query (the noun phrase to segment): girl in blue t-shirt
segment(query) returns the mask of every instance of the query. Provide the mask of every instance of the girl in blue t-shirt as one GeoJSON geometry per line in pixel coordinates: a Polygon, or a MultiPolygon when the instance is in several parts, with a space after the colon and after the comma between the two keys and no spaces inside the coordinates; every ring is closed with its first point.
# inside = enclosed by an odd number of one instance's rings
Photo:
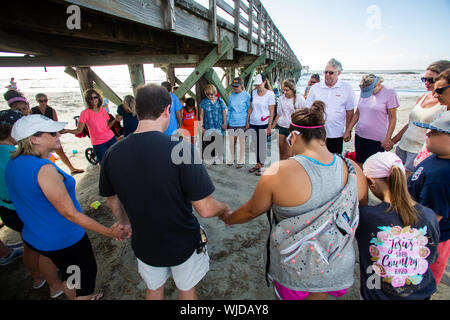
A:
{"type": "Polygon", "coordinates": [[[360,292],[362,298],[366,300],[421,300],[428,299],[436,290],[436,281],[429,267],[437,259],[437,245],[439,241],[439,226],[433,211],[413,201],[408,192],[404,166],[398,156],[390,152],[380,152],[368,158],[364,164],[364,173],[368,181],[369,187],[373,194],[383,202],[373,206],[360,206],[360,222],[356,232],[360,259],[360,277],[361,281],[360,292]]]}

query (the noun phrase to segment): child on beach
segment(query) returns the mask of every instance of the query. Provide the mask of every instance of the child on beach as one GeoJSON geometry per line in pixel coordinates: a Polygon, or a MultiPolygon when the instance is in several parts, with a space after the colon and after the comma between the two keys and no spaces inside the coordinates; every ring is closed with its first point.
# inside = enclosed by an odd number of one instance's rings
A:
{"type": "Polygon", "coordinates": [[[195,99],[191,98],[188,98],[184,107],[183,106],[182,129],[185,130],[183,133],[186,137],[190,137],[191,144],[195,144],[195,137],[198,133],[197,120],[198,122],[198,112],[197,108],[195,104],[195,99]]]}
{"type": "Polygon", "coordinates": [[[368,181],[370,189],[374,195],[383,202],[374,206],[360,206],[360,221],[356,233],[359,251],[360,261],[361,298],[365,300],[427,300],[436,290],[436,281],[429,266],[437,259],[437,246],[439,242],[439,225],[433,211],[413,201],[408,192],[404,166],[401,159],[392,152],[380,152],[368,158],[364,165],[364,173],[368,181]]]}

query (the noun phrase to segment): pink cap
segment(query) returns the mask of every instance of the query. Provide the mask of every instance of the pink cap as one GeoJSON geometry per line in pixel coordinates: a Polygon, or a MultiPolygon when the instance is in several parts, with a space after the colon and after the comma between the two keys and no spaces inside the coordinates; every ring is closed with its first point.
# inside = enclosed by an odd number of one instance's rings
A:
{"type": "Polygon", "coordinates": [[[375,178],[384,178],[389,176],[391,172],[393,166],[396,166],[401,169],[403,173],[405,173],[405,169],[401,159],[395,154],[391,152],[378,152],[367,159],[363,166],[363,172],[366,177],[375,178]]]}

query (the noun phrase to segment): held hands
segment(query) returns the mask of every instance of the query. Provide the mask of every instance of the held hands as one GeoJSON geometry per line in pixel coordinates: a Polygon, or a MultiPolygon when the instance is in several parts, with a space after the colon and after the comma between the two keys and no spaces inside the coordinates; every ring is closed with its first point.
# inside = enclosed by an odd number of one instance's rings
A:
{"type": "Polygon", "coordinates": [[[217,217],[224,222],[226,227],[230,226],[232,225],[227,224],[227,218],[232,214],[232,210],[228,204],[225,204],[226,208],[223,213],[219,216],[217,217]]]}
{"type": "Polygon", "coordinates": [[[382,141],[381,142],[381,146],[386,150],[384,151],[389,151],[393,149],[394,143],[391,139],[386,139],[382,141]]]}
{"type": "Polygon", "coordinates": [[[132,233],[131,226],[132,225],[123,225],[118,222],[114,223],[109,229],[110,232],[110,236],[116,240],[121,241],[125,239],[126,238],[130,238],[132,233]]]}
{"type": "Polygon", "coordinates": [[[346,131],[343,137],[344,141],[345,142],[349,142],[351,139],[351,132],[346,131]]]}
{"type": "Polygon", "coordinates": [[[227,125],[225,124],[223,124],[222,127],[223,130],[227,130],[227,125]]]}

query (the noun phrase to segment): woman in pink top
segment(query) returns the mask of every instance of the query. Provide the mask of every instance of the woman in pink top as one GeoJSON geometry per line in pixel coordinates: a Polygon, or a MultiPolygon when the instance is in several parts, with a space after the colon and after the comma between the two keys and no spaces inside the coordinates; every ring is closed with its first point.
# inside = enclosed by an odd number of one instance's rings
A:
{"type": "Polygon", "coordinates": [[[392,135],[394,131],[397,119],[397,109],[399,106],[397,95],[394,89],[387,88],[382,83],[384,79],[373,74],[363,76],[360,84],[361,94],[357,109],[353,116],[349,126],[348,126],[344,135],[344,141],[350,140],[351,132],[356,123],[355,141],[356,161],[361,166],[369,157],[378,152],[390,151],[393,148],[392,135]]]}
{"type": "Polygon", "coordinates": [[[116,142],[116,137],[110,128],[112,127],[117,120],[116,119],[109,121],[110,117],[104,108],[102,107],[103,99],[100,93],[94,89],[89,89],[84,92],[84,99],[88,107],[81,112],[77,129],[72,130],[66,129],[61,133],[71,133],[76,135],[81,133],[86,125],[89,131],[90,138],[96,155],[100,164],[103,157],[108,148],[116,142]]]}

